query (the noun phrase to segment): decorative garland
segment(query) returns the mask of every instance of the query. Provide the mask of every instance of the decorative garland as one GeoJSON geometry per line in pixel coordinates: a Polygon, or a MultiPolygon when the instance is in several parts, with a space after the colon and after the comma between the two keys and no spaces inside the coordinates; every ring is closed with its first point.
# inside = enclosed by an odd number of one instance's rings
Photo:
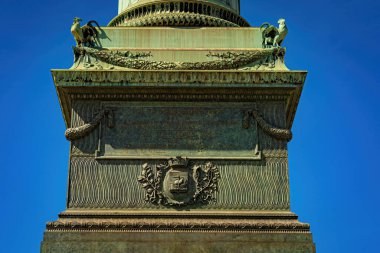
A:
{"type": "Polygon", "coordinates": [[[293,135],[290,129],[283,129],[277,128],[273,126],[266,122],[260,114],[256,110],[252,110],[252,115],[257,122],[260,127],[262,128],[264,132],[273,137],[280,140],[290,141],[292,139],[293,135]]]}
{"type": "Polygon", "coordinates": [[[262,65],[267,65],[270,67],[274,67],[275,60],[284,56],[285,50],[284,48],[260,49],[254,51],[244,52],[209,53],[206,57],[215,57],[217,60],[206,61],[202,62],[177,62],[153,61],[138,59],[142,57],[130,57],[128,52],[113,51],[99,48],[79,47],[73,47],[76,64],[83,56],[88,55],[111,65],[133,69],[148,70],[222,70],[235,69],[256,62],[260,61],[262,65]]]}
{"type": "Polygon", "coordinates": [[[70,128],[65,131],[65,136],[67,140],[72,141],[80,139],[86,136],[92,132],[100,123],[105,116],[109,119],[108,126],[108,127],[112,128],[113,127],[113,123],[112,119],[113,119],[112,111],[110,110],[102,110],[91,122],[79,127],[74,128],[70,128]]]}

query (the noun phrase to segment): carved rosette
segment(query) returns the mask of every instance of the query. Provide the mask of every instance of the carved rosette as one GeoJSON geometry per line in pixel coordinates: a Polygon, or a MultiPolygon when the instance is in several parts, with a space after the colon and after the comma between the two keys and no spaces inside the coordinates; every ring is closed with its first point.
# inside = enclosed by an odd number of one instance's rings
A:
{"type": "Polygon", "coordinates": [[[207,163],[204,165],[193,164],[186,158],[177,157],[159,165],[154,169],[148,164],[144,164],[141,174],[138,179],[138,180],[142,185],[146,192],[145,200],[153,204],[168,206],[183,206],[199,204],[207,204],[211,202],[216,201],[215,194],[218,190],[218,181],[220,178],[220,174],[218,168],[211,163],[207,163]]]}

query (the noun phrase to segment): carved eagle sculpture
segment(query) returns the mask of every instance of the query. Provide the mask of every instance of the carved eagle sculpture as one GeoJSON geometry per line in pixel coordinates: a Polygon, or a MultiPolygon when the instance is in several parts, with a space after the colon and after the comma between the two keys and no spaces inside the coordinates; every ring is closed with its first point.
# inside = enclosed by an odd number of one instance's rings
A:
{"type": "Polygon", "coordinates": [[[100,28],[99,24],[95,21],[93,20],[89,21],[86,25],[82,27],[80,25],[80,21],[81,23],[82,19],[76,17],[74,20],[73,24],[71,27],[71,32],[76,40],[77,46],[81,47],[82,45],[85,46],[94,47],[95,45],[95,41],[99,34],[96,28],[92,25],[93,23],[99,28],[100,28]]]}
{"type": "Polygon", "coordinates": [[[280,19],[278,20],[279,28],[273,27],[275,26],[268,24],[270,23],[263,23],[260,27],[260,29],[262,33],[263,41],[262,46],[263,44],[263,48],[280,47],[281,47],[282,44],[285,38],[288,33],[288,29],[285,22],[285,19],[280,19]]]}

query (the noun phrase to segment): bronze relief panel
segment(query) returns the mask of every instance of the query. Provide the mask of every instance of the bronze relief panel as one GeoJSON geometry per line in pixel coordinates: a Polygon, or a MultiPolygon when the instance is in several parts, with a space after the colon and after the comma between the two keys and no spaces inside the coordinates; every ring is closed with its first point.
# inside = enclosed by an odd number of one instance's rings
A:
{"type": "Polygon", "coordinates": [[[261,154],[259,147],[257,124],[252,118],[248,128],[246,126],[246,112],[253,108],[253,103],[225,103],[193,102],[150,102],[146,103],[132,102],[103,102],[102,106],[112,112],[114,124],[112,128],[103,123],[99,136],[99,147],[96,155],[97,159],[165,159],[180,156],[194,159],[261,160],[261,154]]]}

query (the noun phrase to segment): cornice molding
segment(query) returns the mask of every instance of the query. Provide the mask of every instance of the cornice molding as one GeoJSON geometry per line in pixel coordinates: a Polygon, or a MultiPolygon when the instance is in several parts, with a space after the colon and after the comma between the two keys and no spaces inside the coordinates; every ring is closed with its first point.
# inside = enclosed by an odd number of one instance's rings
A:
{"type": "Polygon", "coordinates": [[[193,219],[189,218],[185,219],[163,218],[141,218],[119,219],[114,218],[110,219],[82,219],[60,219],[54,222],[49,222],[46,227],[48,232],[57,231],[79,231],[83,232],[112,231],[172,231],[209,232],[221,231],[222,232],[249,232],[272,233],[310,233],[310,225],[291,220],[266,220],[232,219],[193,219]]]}
{"type": "Polygon", "coordinates": [[[307,75],[307,71],[262,71],[226,70],[222,71],[208,70],[127,70],[52,70],[52,74],[59,97],[62,110],[65,118],[66,126],[69,127],[71,105],[72,99],[113,99],[117,98],[121,100],[131,99],[144,101],[148,100],[163,101],[200,101],[204,100],[227,101],[236,101],[240,99],[245,101],[266,100],[287,100],[287,128],[291,129],[297,106],[307,75]]]}
{"type": "Polygon", "coordinates": [[[92,84],[97,83],[109,84],[118,83],[118,84],[129,83],[150,84],[148,83],[181,84],[243,84],[247,87],[254,84],[264,84],[269,86],[273,84],[284,84],[303,85],[305,81],[307,73],[306,71],[246,71],[226,70],[222,71],[212,70],[52,70],[53,77],[56,84],[68,83],[73,84],[77,83],[85,86],[87,82],[92,84]]]}

